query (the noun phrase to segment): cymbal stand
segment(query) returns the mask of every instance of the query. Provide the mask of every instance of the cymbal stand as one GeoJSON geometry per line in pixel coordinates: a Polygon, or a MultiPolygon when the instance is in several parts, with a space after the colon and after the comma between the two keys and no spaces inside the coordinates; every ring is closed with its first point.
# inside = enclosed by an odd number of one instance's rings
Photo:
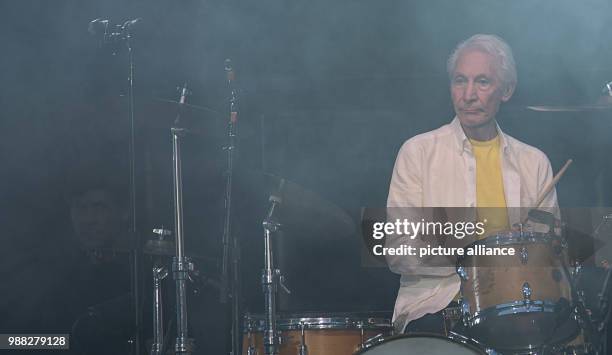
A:
{"type": "MultiPolygon", "coordinates": [[[[159,256],[155,256],[152,270],[153,288],[153,340],[150,355],[162,355],[165,347],[163,316],[162,281],[168,276],[168,268],[162,264],[162,258],[159,256]]],[[[153,233],[157,235],[154,239],[149,240],[147,243],[153,253],[166,242],[164,238],[172,234],[172,232],[163,228],[153,229],[153,233]]]]}
{"type": "MultiPolygon", "coordinates": [[[[610,291],[610,280],[612,276],[612,267],[606,265],[607,272],[601,290],[598,295],[599,301],[598,307],[604,311],[604,316],[600,321],[596,328],[596,329],[599,334],[599,346],[597,350],[602,354],[606,354],[607,348],[607,335],[608,323],[611,316],[612,308],[609,303],[610,291]]],[[[612,218],[612,214],[608,214],[603,216],[602,220],[593,232],[598,238],[602,227],[606,226],[612,218]]],[[[607,86],[612,96],[612,82],[609,82],[607,86]]]]}
{"type": "MultiPolygon", "coordinates": [[[[272,234],[280,230],[281,224],[275,221],[273,217],[276,207],[283,201],[280,197],[273,194],[269,200],[271,203],[267,216],[262,223],[264,230],[264,268],[262,271],[261,283],[263,288],[265,303],[265,323],[263,339],[264,347],[264,354],[269,355],[278,354],[278,346],[280,342],[277,330],[276,321],[276,295],[278,283],[287,293],[291,293],[284,284],[284,278],[279,269],[274,268],[274,263],[272,241],[272,234]]],[[[284,182],[282,179],[279,190],[281,190],[284,182]]]]}
{"type": "MultiPolygon", "coordinates": [[[[191,354],[193,350],[193,339],[188,339],[187,318],[186,289],[186,284],[189,277],[189,272],[194,270],[193,263],[184,254],[183,215],[182,190],[182,183],[181,146],[180,138],[186,134],[186,129],[178,127],[180,116],[180,110],[172,128],[171,127],[173,151],[173,187],[176,254],[173,258],[172,269],[176,285],[176,299],[177,335],[175,345],[175,350],[176,354],[191,354]]],[[[180,104],[184,104],[187,93],[186,84],[181,90],[180,104]]]]}
{"type": "Polygon", "coordinates": [[[161,355],[164,347],[163,305],[161,284],[162,280],[166,278],[168,274],[167,268],[158,264],[153,267],[153,320],[153,342],[151,350],[151,355],[161,355]]]}
{"type": "Polygon", "coordinates": [[[597,327],[597,331],[599,332],[599,342],[597,350],[601,354],[607,354],[607,349],[608,345],[607,340],[607,335],[608,325],[611,315],[612,307],[610,307],[608,299],[610,295],[609,284],[610,279],[612,272],[612,268],[608,267],[607,273],[602,291],[599,295],[600,300],[599,301],[601,309],[606,311],[604,316],[601,320],[597,327]]]}
{"type": "Polygon", "coordinates": [[[575,263],[573,272],[570,272],[567,264],[561,257],[561,267],[566,276],[569,281],[570,291],[572,298],[572,302],[571,304],[573,313],[576,318],[579,327],[583,330],[586,343],[591,345],[595,355],[601,355],[606,354],[599,352],[600,346],[602,339],[596,328],[594,326],[594,322],[589,311],[588,311],[585,299],[584,291],[579,289],[580,278],[582,277],[583,267],[580,263],[575,263]]]}

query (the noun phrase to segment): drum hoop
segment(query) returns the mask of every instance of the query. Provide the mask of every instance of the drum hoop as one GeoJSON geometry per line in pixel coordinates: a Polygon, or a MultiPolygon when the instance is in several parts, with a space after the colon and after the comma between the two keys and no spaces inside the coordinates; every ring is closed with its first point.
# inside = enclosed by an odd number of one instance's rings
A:
{"type": "Polygon", "coordinates": [[[424,332],[414,332],[416,333],[402,334],[378,338],[375,343],[365,344],[362,349],[355,353],[355,355],[361,355],[372,349],[391,341],[406,338],[435,338],[458,344],[480,353],[482,354],[486,354],[486,348],[479,343],[463,335],[461,340],[456,338],[456,337],[424,332]]]}
{"type": "MultiPolygon", "coordinates": [[[[330,314],[318,316],[311,314],[290,314],[288,315],[280,315],[277,319],[277,326],[279,330],[300,330],[304,325],[304,329],[311,330],[338,329],[344,330],[351,329],[378,330],[392,329],[392,324],[391,319],[383,317],[350,315],[341,316],[338,314],[330,314]]],[[[245,330],[258,331],[263,331],[264,327],[265,321],[261,315],[254,316],[250,315],[249,317],[245,317],[244,322],[245,330]]]]}
{"type": "Polygon", "coordinates": [[[456,341],[466,345],[471,345],[481,350],[485,349],[484,350],[488,355],[490,348],[488,347],[484,344],[474,339],[459,333],[455,332],[451,330],[452,331],[449,331],[448,337],[456,341]]]}
{"type": "Polygon", "coordinates": [[[533,300],[527,303],[523,300],[519,300],[511,302],[500,304],[490,307],[475,313],[467,318],[467,323],[468,327],[473,327],[484,322],[489,318],[497,318],[504,316],[516,314],[535,313],[554,313],[556,303],[548,300],[540,301],[542,300],[533,300]]]}
{"type": "Polygon", "coordinates": [[[522,244],[551,244],[556,241],[561,242],[562,247],[565,245],[559,237],[548,234],[535,232],[517,232],[513,233],[492,235],[484,239],[475,241],[467,246],[467,248],[477,245],[483,245],[489,247],[522,244]]]}

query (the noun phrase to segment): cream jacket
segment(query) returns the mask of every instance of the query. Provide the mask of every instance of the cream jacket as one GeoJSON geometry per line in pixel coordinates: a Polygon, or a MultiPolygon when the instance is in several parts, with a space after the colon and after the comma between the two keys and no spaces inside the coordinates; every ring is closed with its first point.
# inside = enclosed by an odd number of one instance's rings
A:
{"type": "MultiPolygon", "coordinates": [[[[470,144],[456,116],[451,123],[429,132],[415,136],[404,143],[397,156],[390,184],[387,207],[476,207],[476,163],[470,144]]],[[[419,318],[428,313],[435,313],[446,307],[459,291],[460,281],[453,267],[428,267],[423,260],[415,257],[395,256],[386,256],[390,270],[401,275],[400,286],[395,305],[393,319],[396,332],[402,332],[410,321],[419,318]]],[[[501,147],[501,163],[505,197],[507,207],[533,207],[539,196],[553,177],[550,162],[543,152],[505,134],[497,126],[501,147]]],[[[551,210],[558,216],[558,208],[556,192],[554,188],[542,202],[541,207],[551,210]]],[[[396,247],[408,242],[401,236],[386,236],[385,247],[396,247]]],[[[522,217],[518,209],[508,209],[508,216],[511,225],[520,221],[522,217]]]]}

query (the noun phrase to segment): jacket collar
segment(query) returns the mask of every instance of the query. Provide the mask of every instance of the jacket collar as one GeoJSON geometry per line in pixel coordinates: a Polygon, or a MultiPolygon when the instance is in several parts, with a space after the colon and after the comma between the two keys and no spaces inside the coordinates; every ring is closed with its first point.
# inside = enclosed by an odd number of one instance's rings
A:
{"type": "MultiPolygon", "coordinates": [[[[471,144],[465,133],[457,116],[456,115],[449,125],[453,133],[456,138],[457,147],[459,154],[463,154],[463,152],[467,151],[471,152],[472,148],[471,144]]],[[[509,137],[504,133],[496,122],[496,127],[500,140],[503,152],[507,153],[510,147],[509,142],[509,137]]]]}

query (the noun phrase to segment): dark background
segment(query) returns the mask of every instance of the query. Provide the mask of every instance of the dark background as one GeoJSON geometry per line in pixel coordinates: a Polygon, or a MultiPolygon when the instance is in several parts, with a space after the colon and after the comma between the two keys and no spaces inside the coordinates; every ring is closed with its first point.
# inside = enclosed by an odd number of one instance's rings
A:
{"type": "MultiPolygon", "coordinates": [[[[344,209],[357,225],[362,207],[384,206],[390,175],[398,148],[407,138],[449,122],[453,115],[448,92],[446,59],[457,43],[476,33],[493,33],[505,38],[514,50],[519,80],[515,96],[499,113],[499,123],[507,133],[546,152],[556,172],[569,157],[575,162],[557,188],[562,207],[610,205],[612,111],[589,113],[535,113],[524,108],[536,104],[584,104],[596,101],[605,83],[612,80],[610,29],[612,6],[608,1],[448,1],[356,1],[122,0],[94,1],[70,0],[0,2],[1,87],[0,104],[0,207],[3,296],[11,295],[1,330],[45,328],[39,320],[54,307],[55,297],[67,291],[47,286],[62,274],[41,275],[37,260],[49,257],[48,248],[59,245],[71,231],[67,197],[73,187],[94,180],[111,181],[125,190],[128,182],[126,89],[127,61],[125,50],[114,55],[86,31],[93,18],[107,18],[117,23],[139,16],[143,19],[134,30],[139,228],[145,240],[154,226],[173,226],[169,129],[176,111],[153,100],[157,97],[177,99],[175,88],[186,81],[193,92],[188,101],[224,112],[222,117],[201,113],[189,116],[189,123],[201,133],[185,138],[184,161],[185,228],[189,253],[219,260],[223,212],[223,185],[226,103],[227,95],[223,59],[232,58],[240,91],[240,120],[237,165],[248,182],[254,171],[264,171],[288,178],[344,209]]],[[[355,311],[392,310],[398,279],[383,268],[361,268],[358,229],[332,233],[284,233],[287,256],[281,257],[295,295],[282,303],[285,310],[355,311]],[[317,245],[304,250],[296,246],[317,245]]],[[[266,210],[265,190],[246,184],[237,188],[239,224],[235,229],[243,243],[245,307],[255,313],[262,310],[259,270],[262,266],[262,233],[259,223],[266,210]]],[[[204,267],[211,277],[217,277],[218,261],[204,267]]],[[[60,251],[49,263],[60,265],[63,259],[60,251]]]]}

